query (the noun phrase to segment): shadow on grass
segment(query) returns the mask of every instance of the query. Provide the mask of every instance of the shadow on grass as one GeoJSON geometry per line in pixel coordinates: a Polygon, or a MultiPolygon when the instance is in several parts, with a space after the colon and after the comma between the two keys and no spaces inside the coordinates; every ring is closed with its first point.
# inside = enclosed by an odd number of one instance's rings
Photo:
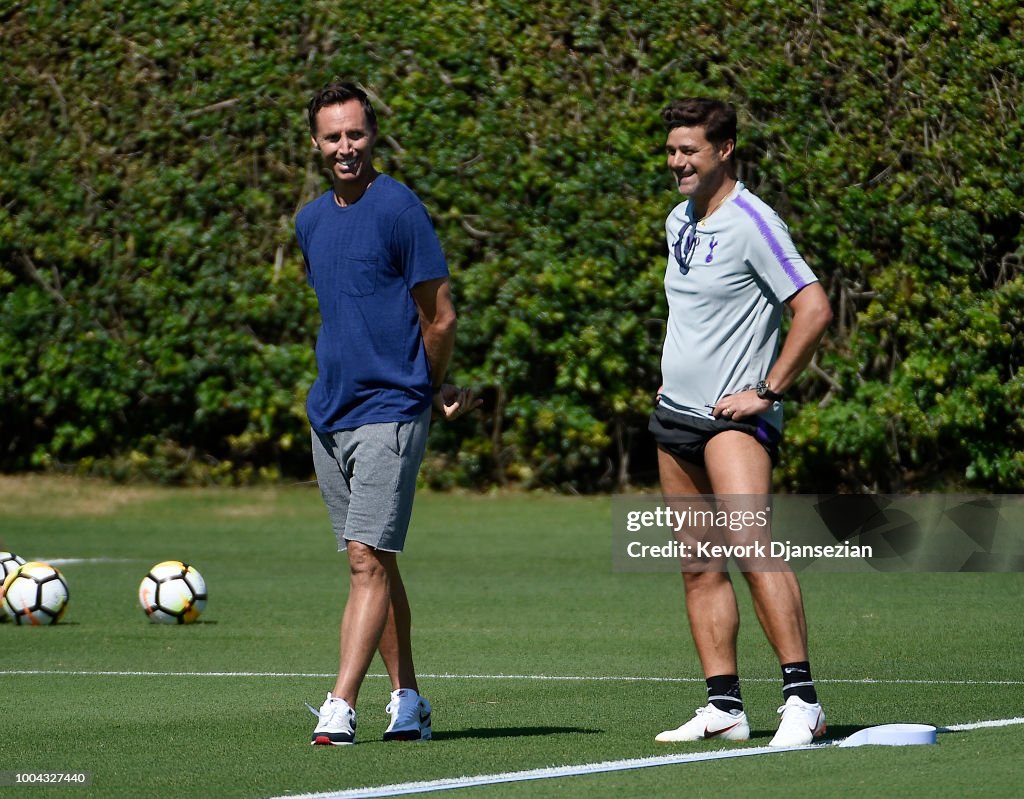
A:
{"type": "Polygon", "coordinates": [[[530,737],[565,734],[602,734],[603,730],[581,728],[575,727],[496,727],[494,728],[469,728],[461,730],[435,731],[432,736],[434,740],[451,740],[467,738],[501,738],[530,737]]]}
{"type": "MultiPolygon", "coordinates": [[[[870,725],[835,725],[829,724],[825,736],[814,740],[814,743],[820,743],[837,742],[870,725]]],[[[749,744],[759,746],[767,744],[775,734],[776,730],[752,730],[749,744]]]]}

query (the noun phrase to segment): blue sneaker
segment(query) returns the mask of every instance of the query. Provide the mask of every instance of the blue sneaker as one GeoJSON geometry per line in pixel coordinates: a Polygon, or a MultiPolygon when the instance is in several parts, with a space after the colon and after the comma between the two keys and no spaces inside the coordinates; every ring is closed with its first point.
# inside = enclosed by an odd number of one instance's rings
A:
{"type": "Polygon", "coordinates": [[[391,700],[385,708],[391,717],[390,723],[383,736],[383,741],[424,741],[432,738],[431,707],[429,702],[412,689],[399,689],[391,692],[391,700]]]}

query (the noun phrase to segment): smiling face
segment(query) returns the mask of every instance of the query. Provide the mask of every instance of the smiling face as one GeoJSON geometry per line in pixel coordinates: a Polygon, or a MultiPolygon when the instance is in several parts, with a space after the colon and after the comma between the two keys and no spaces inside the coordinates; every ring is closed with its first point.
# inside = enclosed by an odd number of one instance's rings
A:
{"type": "Polygon", "coordinates": [[[362,103],[357,98],[342,103],[325,106],[316,113],[315,133],[312,137],[313,144],[320,151],[324,164],[330,169],[336,194],[343,200],[348,199],[353,193],[361,194],[376,175],[372,164],[373,150],[376,139],[376,132],[366,118],[362,103]]]}
{"type": "Polygon", "coordinates": [[[717,145],[707,140],[705,128],[700,126],[679,126],[669,131],[666,143],[667,164],[674,178],[679,192],[690,197],[699,205],[706,205],[731,176],[730,158],[734,148],[734,141],[729,139],[717,145]]]}

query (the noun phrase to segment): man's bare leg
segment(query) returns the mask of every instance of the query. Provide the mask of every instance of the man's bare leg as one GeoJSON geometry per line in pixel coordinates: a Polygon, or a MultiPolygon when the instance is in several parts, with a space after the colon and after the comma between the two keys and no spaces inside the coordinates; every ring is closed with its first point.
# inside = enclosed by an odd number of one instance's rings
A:
{"type": "Polygon", "coordinates": [[[395,553],[379,551],[359,542],[349,540],[347,546],[350,574],[350,590],[341,625],[340,656],[339,670],[332,696],[345,700],[354,710],[360,688],[374,654],[378,649],[390,612],[390,597],[389,574],[396,557],[395,553]]]}

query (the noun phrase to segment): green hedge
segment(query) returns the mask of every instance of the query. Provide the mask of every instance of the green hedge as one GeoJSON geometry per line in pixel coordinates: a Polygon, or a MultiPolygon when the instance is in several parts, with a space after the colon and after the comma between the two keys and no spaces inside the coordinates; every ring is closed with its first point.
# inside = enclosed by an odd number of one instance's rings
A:
{"type": "Polygon", "coordinates": [[[312,90],[337,75],[358,80],[380,99],[379,167],[414,188],[430,209],[452,266],[460,325],[455,377],[494,390],[496,411],[435,430],[425,476],[435,486],[517,483],[587,492],[655,478],[646,418],[659,380],[665,216],[676,200],[667,176],[658,111],[671,97],[709,92],[739,107],[741,178],[781,212],[833,301],[837,318],[814,365],[793,393],[778,487],[796,491],[940,489],[1018,490],[1024,477],[1021,234],[1024,13],[1018,3],[911,0],[849,4],[781,2],[393,2],[341,6],[324,2],[94,2],[15,2],[0,9],[0,141],[0,469],[71,468],[86,472],[177,481],[305,478],[310,472],[303,402],[314,373],[311,345],[319,322],[291,229],[295,210],[326,188],[305,132],[304,105],[312,90]]]}

